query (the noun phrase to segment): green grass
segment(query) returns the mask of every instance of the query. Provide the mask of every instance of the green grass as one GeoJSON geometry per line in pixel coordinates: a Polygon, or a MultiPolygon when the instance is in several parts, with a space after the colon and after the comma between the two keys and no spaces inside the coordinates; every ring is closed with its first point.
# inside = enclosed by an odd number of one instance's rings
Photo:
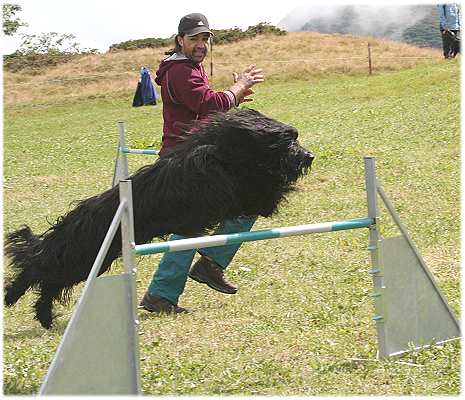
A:
{"type": "MultiPolygon", "coordinates": [[[[457,395],[460,391],[460,342],[413,352],[391,360],[377,361],[371,282],[366,230],[358,230],[243,244],[226,275],[241,288],[236,296],[225,296],[189,280],[180,304],[192,310],[188,315],[156,317],[142,311],[140,340],[142,383],[144,394],[323,395],[457,395]]],[[[270,219],[259,219],[254,229],[345,219],[366,216],[363,168],[363,156],[376,156],[379,178],[455,312],[460,314],[459,113],[459,62],[454,62],[368,77],[329,76],[321,80],[269,82],[257,87],[256,100],[251,106],[270,116],[299,128],[301,143],[316,154],[313,171],[298,184],[299,191],[291,195],[278,214],[270,219]]],[[[38,232],[67,210],[71,201],[100,192],[110,185],[118,135],[116,122],[124,119],[131,147],[159,147],[162,122],[160,106],[131,109],[132,93],[117,93],[60,104],[34,104],[4,109],[4,226],[6,233],[26,222],[38,232]]],[[[8,394],[32,394],[38,390],[72,312],[72,306],[57,306],[58,316],[54,329],[45,332],[32,318],[30,307],[34,295],[30,292],[13,308],[4,310],[4,391],[8,394]]],[[[143,295],[160,255],[138,259],[138,296],[143,295]]],[[[396,234],[396,228],[382,208],[382,233],[386,236],[396,234]]],[[[150,156],[129,156],[131,170],[150,161],[150,156]]],[[[11,271],[6,266],[4,275],[7,279],[11,271]]],[[[114,271],[122,270],[120,261],[114,271]]],[[[73,297],[77,300],[81,285],[73,297]]]]}

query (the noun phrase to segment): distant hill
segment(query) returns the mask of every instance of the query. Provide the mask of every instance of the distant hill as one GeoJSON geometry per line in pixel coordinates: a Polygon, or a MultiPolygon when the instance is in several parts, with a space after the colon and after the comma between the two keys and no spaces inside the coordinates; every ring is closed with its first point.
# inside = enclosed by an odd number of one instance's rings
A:
{"type": "Polygon", "coordinates": [[[351,34],[357,36],[370,36],[404,42],[420,47],[429,47],[438,48],[442,47],[439,31],[439,26],[437,10],[435,5],[396,5],[392,6],[360,5],[305,5],[295,9],[277,25],[289,31],[307,31],[325,33],[351,34]]]}

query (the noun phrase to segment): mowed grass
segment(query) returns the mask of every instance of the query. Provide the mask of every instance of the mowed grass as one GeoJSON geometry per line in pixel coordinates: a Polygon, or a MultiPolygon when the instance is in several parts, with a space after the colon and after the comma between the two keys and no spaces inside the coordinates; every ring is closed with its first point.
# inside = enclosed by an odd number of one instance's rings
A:
{"type": "MultiPolygon", "coordinates": [[[[199,395],[218,394],[249,395],[457,395],[460,391],[460,343],[456,341],[383,361],[376,360],[377,344],[373,309],[367,230],[357,230],[245,243],[228,269],[227,277],[241,287],[237,295],[227,297],[190,280],[179,303],[192,311],[187,315],[157,317],[141,311],[140,342],[142,387],[145,395],[199,395]]],[[[366,216],[363,164],[363,156],[376,156],[379,178],[454,311],[460,315],[460,243],[459,168],[460,162],[459,64],[458,60],[367,77],[336,74],[304,80],[277,81],[260,85],[250,106],[299,129],[301,144],[316,153],[313,171],[298,183],[298,188],[272,219],[259,219],[254,229],[345,219],[366,216]]],[[[118,135],[116,121],[124,119],[131,147],[158,147],[161,135],[161,106],[131,109],[132,91],[85,100],[9,106],[5,109],[4,132],[4,225],[6,233],[27,222],[36,232],[45,230],[50,222],[67,211],[71,202],[106,190],[111,182],[118,135]]],[[[33,319],[30,306],[35,296],[30,292],[13,308],[4,310],[4,390],[8,395],[37,393],[72,312],[72,306],[57,306],[58,315],[54,328],[47,332],[33,319]]],[[[138,259],[138,298],[142,298],[160,255],[138,259]]],[[[381,206],[382,235],[397,235],[396,228],[381,206]]],[[[129,156],[131,170],[151,161],[150,156],[129,156]]],[[[111,271],[121,272],[121,261],[111,271]]],[[[11,268],[5,267],[6,280],[11,268]]],[[[73,297],[76,301],[82,284],[73,297]]]]}

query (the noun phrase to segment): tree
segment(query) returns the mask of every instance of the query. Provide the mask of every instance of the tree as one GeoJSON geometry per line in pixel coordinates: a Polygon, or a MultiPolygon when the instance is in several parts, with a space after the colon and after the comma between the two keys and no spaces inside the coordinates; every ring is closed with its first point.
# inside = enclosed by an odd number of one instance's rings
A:
{"type": "Polygon", "coordinates": [[[17,52],[21,54],[38,54],[61,55],[68,55],[79,54],[94,53],[98,51],[95,49],[81,49],[78,43],[74,41],[76,39],[74,35],[70,34],[60,34],[56,32],[49,32],[36,35],[29,35],[23,34],[21,35],[22,42],[17,52]]]}
{"type": "Polygon", "coordinates": [[[27,26],[27,23],[22,22],[17,16],[16,18],[16,13],[22,11],[21,6],[17,4],[3,3],[3,31],[6,36],[11,36],[15,34],[19,28],[23,26],[27,26]]]}

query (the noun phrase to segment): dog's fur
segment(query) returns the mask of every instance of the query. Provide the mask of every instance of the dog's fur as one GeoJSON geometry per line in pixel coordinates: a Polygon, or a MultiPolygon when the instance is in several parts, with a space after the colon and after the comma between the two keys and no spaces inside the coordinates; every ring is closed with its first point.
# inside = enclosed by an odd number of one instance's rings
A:
{"type": "MultiPolygon", "coordinates": [[[[198,236],[209,232],[223,220],[245,215],[270,216],[276,211],[279,203],[294,187],[296,180],[310,168],[314,156],[297,143],[297,129],[269,118],[256,111],[245,109],[235,112],[214,114],[207,122],[198,123],[171,154],[150,165],[143,167],[130,178],[132,180],[135,238],[138,244],[149,242],[155,237],[163,237],[171,233],[187,236],[198,236]]],[[[39,296],[34,306],[36,319],[46,328],[50,328],[53,318],[52,309],[54,300],[67,301],[74,285],[86,279],[106,233],[119,204],[119,191],[117,187],[83,201],[67,214],[61,217],[44,233],[36,236],[27,225],[8,235],[5,251],[16,271],[14,278],[6,288],[5,305],[12,306],[30,288],[35,289],[39,296]]],[[[100,269],[100,274],[108,270],[112,262],[121,254],[121,238],[119,230],[100,269]]]]}

